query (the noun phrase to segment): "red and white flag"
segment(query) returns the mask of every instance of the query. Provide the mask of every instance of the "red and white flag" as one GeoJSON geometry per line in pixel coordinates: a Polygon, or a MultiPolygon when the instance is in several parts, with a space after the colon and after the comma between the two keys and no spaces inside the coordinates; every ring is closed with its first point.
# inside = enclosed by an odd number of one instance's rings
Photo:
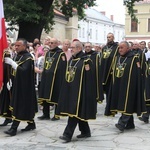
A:
{"type": "Polygon", "coordinates": [[[6,47],[7,49],[7,45],[6,32],[5,23],[4,16],[3,1],[4,0],[0,0],[0,90],[1,90],[3,83],[3,52],[6,47]]]}

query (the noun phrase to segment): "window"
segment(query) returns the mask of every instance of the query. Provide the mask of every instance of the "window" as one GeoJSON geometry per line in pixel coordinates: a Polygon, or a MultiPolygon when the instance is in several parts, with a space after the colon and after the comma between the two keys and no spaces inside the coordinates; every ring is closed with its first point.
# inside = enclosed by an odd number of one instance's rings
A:
{"type": "Polygon", "coordinates": [[[81,37],[81,27],[79,30],[79,37],[81,37]]]}
{"type": "Polygon", "coordinates": [[[150,17],[148,20],[148,32],[150,32],[150,17]]]}
{"type": "Polygon", "coordinates": [[[82,32],[82,36],[84,39],[85,35],[85,29],[83,27],[82,32]]]}
{"type": "Polygon", "coordinates": [[[136,20],[131,20],[131,32],[137,32],[138,30],[138,22],[134,21],[136,20]]]}
{"type": "Polygon", "coordinates": [[[90,39],[92,39],[92,29],[90,29],[90,39]]]}
{"type": "Polygon", "coordinates": [[[138,13],[138,10],[134,10],[133,9],[134,13],[138,13]]]}
{"type": "Polygon", "coordinates": [[[96,40],[98,40],[98,30],[96,30],[96,35],[95,33],[96,36],[96,40]]]}

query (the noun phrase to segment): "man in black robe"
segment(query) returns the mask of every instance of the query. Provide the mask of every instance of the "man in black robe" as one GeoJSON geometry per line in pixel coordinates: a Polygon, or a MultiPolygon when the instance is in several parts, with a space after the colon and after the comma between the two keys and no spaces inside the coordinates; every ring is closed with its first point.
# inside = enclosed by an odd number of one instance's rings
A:
{"type": "Polygon", "coordinates": [[[103,90],[102,82],[102,78],[101,74],[102,74],[100,70],[101,60],[99,55],[98,52],[92,50],[92,44],[89,42],[88,42],[84,44],[85,55],[89,56],[92,61],[93,65],[92,70],[93,68],[94,74],[95,77],[93,83],[94,81],[96,89],[97,101],[98,103],[102,103],[103,99],[104,99],[103,90]]]}
{"type": "Polygon", "coordinates": [[[42,77],[40,86],[39,93],[38,103],[42,105],[43,107],[43,115],[38,117],[38,119],[43,120],[51,119],[50,118],[50,108],[49,110],[50,105],[55,105],[55,109],[54,116],[52,119],[52,121],[59,120],[59,117],[55,116],[56,111],[58,102],[59,95],[60,89],[62,85],[63,77],[64,79],[66,69],[67,61],[65,53],[58,47],[58,40],[54,38],[52,38],[50,43],[50,47],[51,49],[46,53],[44,65],[44,69],[42,73],[42,77]]]}
{"type": "Polygon", "coordinates": [[[116,42],[114,42],[114,34],[112,33],[108,33],[107,38],[107,43],[102,49],[101,65],[102,79],[103,88],[106,95],[106,110],[107,112],[108,113],[105,112],[106,115],[111,112],[108,112],[107,110],[110,108],[107,108],[108,98],[108,97],[110,93],[110,87],[112,75],[111,73],[112,71],[112,67],[115,56],[118,54],[118,43],[116,42]]]}
{"type": "MultiPolygon", "coordinates": [[[[11,115],[11,111],[9,109],[11,96],[12,94],[12,82],[11,78],[10,73],[11,68],[10,65],[3,63],[4,68],[3,71],[3,87],[1,92],[0,93],[0,116],[5,118],[5,121],[1,124],[0,125],[1,126],[6,126],[8,124],[12,122],[11,115]]],[[[6,50],[5,50],[3,55],[5,59],[5,57],[11,57],[11,55],[10,51],[6,50]]]]}
{"type": "MultiPolygon", "coordinates": [[[[145,96],[148,96],[147,95],[148,93],[147,94],[147,90],[149,90],[147,85],[148,83],[148,78],[146,76],[146,59],[145,52],[140,48],[143,48],[139,45],[138,41],[134,41],[133,44],[132,51],[134,54],[135,55],[138,57],[140,64],[141,71],[142,85],[141,85],[145,90],[146,94],[145,92],[145,96]]],[[[147,113],[144,113],[141,117],[140,115],[139,120],[144,121],[146,123],[148,123],[149,122],[148,117],[148,115],[150,111],[149,106],[147,104],[147,98],[148,97],[145,97],[145,102],[147,106],[146,109],[147,107],[147,113]]],[[[145,41],[144,44],[143,41],[141,42],[145,45],[145,41]]]]}
{"type": "Polygon", "coordinates": [[[149,123],[150,108],[150,58],[146,61],[146,65],[145,76],[146,74],[145,81],[145,100],[147,112],[145,113],[140,117],[139,116],[139,120],[146,122],[144,123],[149,123]]]}
{"type": "Polygon", "coordinates": [[[79,125],[79,129],[82,133],[76,137],[79,138],[91,137],[91,133],[90,128],[88,122],[88,120],[92,119],[96,119],[97,106],[96,93],[96,86],[94,86],[94,78],[95,78],[92,67],[93,67],[91,59],[87,56],[86,56],[82,50],[83,48],[82,43],[78,41],[74,41],[71,45],[71,51],[73,56],[72,57],[69,62],[66,73],[62,88],[60,92],[60,93],[57,112],[58,116],[65,115],[69,116],[68,121],[68,123],[64,131],[63,136],[60,136],[60,139],[64,140],[66,142],[70,142],[72,138],[75,129],[78,123],[79,125]]]}
{"type": "Polygon", "coordinates": [[[26,121],[28,124],[25,128],[20,131],[27,131],[32,130],[36,128],[34,120],[35,113],[37,112],[37,102],[35,89],[35,85],[34,80],[35,82],[34,75],[34,61],[32,57],[28,51],[26,50],[27,46],[27,41],[24,39],[18,39],[15,44],[15,46],[17,54],[16,58],[14,58],[14,62],[11,58],[6,57],[5,59],[5,63],[11,65],[12,69],[11,72],[14,77],[13,82],[13,86],[11,102],[10,107],[11,107],[12,115],[13,122],[10,129],[7,131],[5,131],[5,133],[11,136],[12,136],[16,135],[18,126],[19,126],[20,121],[26,121]]]}
{"type": "Polygon", "coordinates": [[[139,58],[135,55],[134,55],[132,51],[129,50],[129,46],[128,42],[124,41],[119,44],[119,53],[120,55],[116,57],[114,62],[112,78],[111,93],[110,101],[109,105],[110,111],[114,114],[118,112],[122,113],[122,116],[120,117],[116,126],[120,131],[124,131],[125,128],[129,129],[128,123],[130,123],[130,129],[135,129],[133,117],[133,113],[136,113],[138,117],[139,116],[140,116],[147,111],[146,110],[144,98],[144,90],[142,86],[141,87],[142,84],[141,71],[139,58]]]}

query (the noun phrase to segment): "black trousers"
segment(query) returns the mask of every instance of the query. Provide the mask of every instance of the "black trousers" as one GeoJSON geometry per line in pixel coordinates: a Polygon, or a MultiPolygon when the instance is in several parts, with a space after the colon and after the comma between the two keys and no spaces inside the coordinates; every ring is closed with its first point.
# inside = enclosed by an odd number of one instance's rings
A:
{"type": "Polygon", "coordinates": [[[50,109],[49,106],[50,108],[49,102],[48,104],[45,100],[43,103],[43,113],[45,117],[50,117],[50,109]]]}
{"type": "Polygon", "coordinates": [[[143,119],[148,120],[149,120],[150,110],[150,106],[146,106],[147,113],[144,113],[142,116],[143,119]]]}
{"type": "Polygon", "coordinates": [[[129,126],[132,125],[130,126],[134,125],[134,120],[133,115],[129,115],[121,114],[123,115],[119,118],[118,123],[120,125],[125,128],[127,126],[129,126]]]}
{"type": "MultiPolygon", "coordinates": [[[[45,101],[43,103],[43,113],[45,117],[50,117],[50,108],[51,104],[50,104],[45,101]]],[[[55,105],[55,109],[54,112],[55,110],[54,115],[56,114],[57,105],[55,105]]]]}
{"type": "Polygon", "coordinates": [[[77,118],[73,117],[68,117],[68,122],[63,134],[65,136],[71,139],[73,135],[75,129],[78,123],[79,126],[79,130],[81,131],[81,134],[91,134],[89,125],[87,121],[83,121],[77,118]]]}

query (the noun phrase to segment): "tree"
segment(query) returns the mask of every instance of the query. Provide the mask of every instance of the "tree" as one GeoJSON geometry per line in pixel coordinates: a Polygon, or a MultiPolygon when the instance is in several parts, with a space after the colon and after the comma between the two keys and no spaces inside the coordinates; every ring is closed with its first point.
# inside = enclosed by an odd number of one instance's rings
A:
{"type": "MultiPolygon", "coordinates": [[[[40,39],[43,28],[46,32],[49,32],[54,24],[53,17],[54,19],[54,13],[53,9],[59,9],[68,18],[73,16],[73,9],[77,10],[78,15],[80,19],[84,18],[84,8],[87,7],[91,7],[96,5],[95,2],[97,0],[4,0],[4,6],[6,22],[7,21],[9,22],[10,26],[17,25],[19,26],[19,33],[18,38],[23,37],[27,39],[28,41],[32,42],[34,38],[38,38],[40,39]]],[[[138,0],[125,0],[128,1],[140,1],[138,0]]],[[[129,3],[125,3],[126,5],[129,3]]]]}
{"type": "Polygon", "coordinates": [[[134,10],[135,2],[144,1],[142,0],[124,0],[124,6],[125,4],[128,9],[128,12],[131,17],[131,19],[136,21],[137,23],[138,21],[138,20],[134,12],[134,10]]]}

